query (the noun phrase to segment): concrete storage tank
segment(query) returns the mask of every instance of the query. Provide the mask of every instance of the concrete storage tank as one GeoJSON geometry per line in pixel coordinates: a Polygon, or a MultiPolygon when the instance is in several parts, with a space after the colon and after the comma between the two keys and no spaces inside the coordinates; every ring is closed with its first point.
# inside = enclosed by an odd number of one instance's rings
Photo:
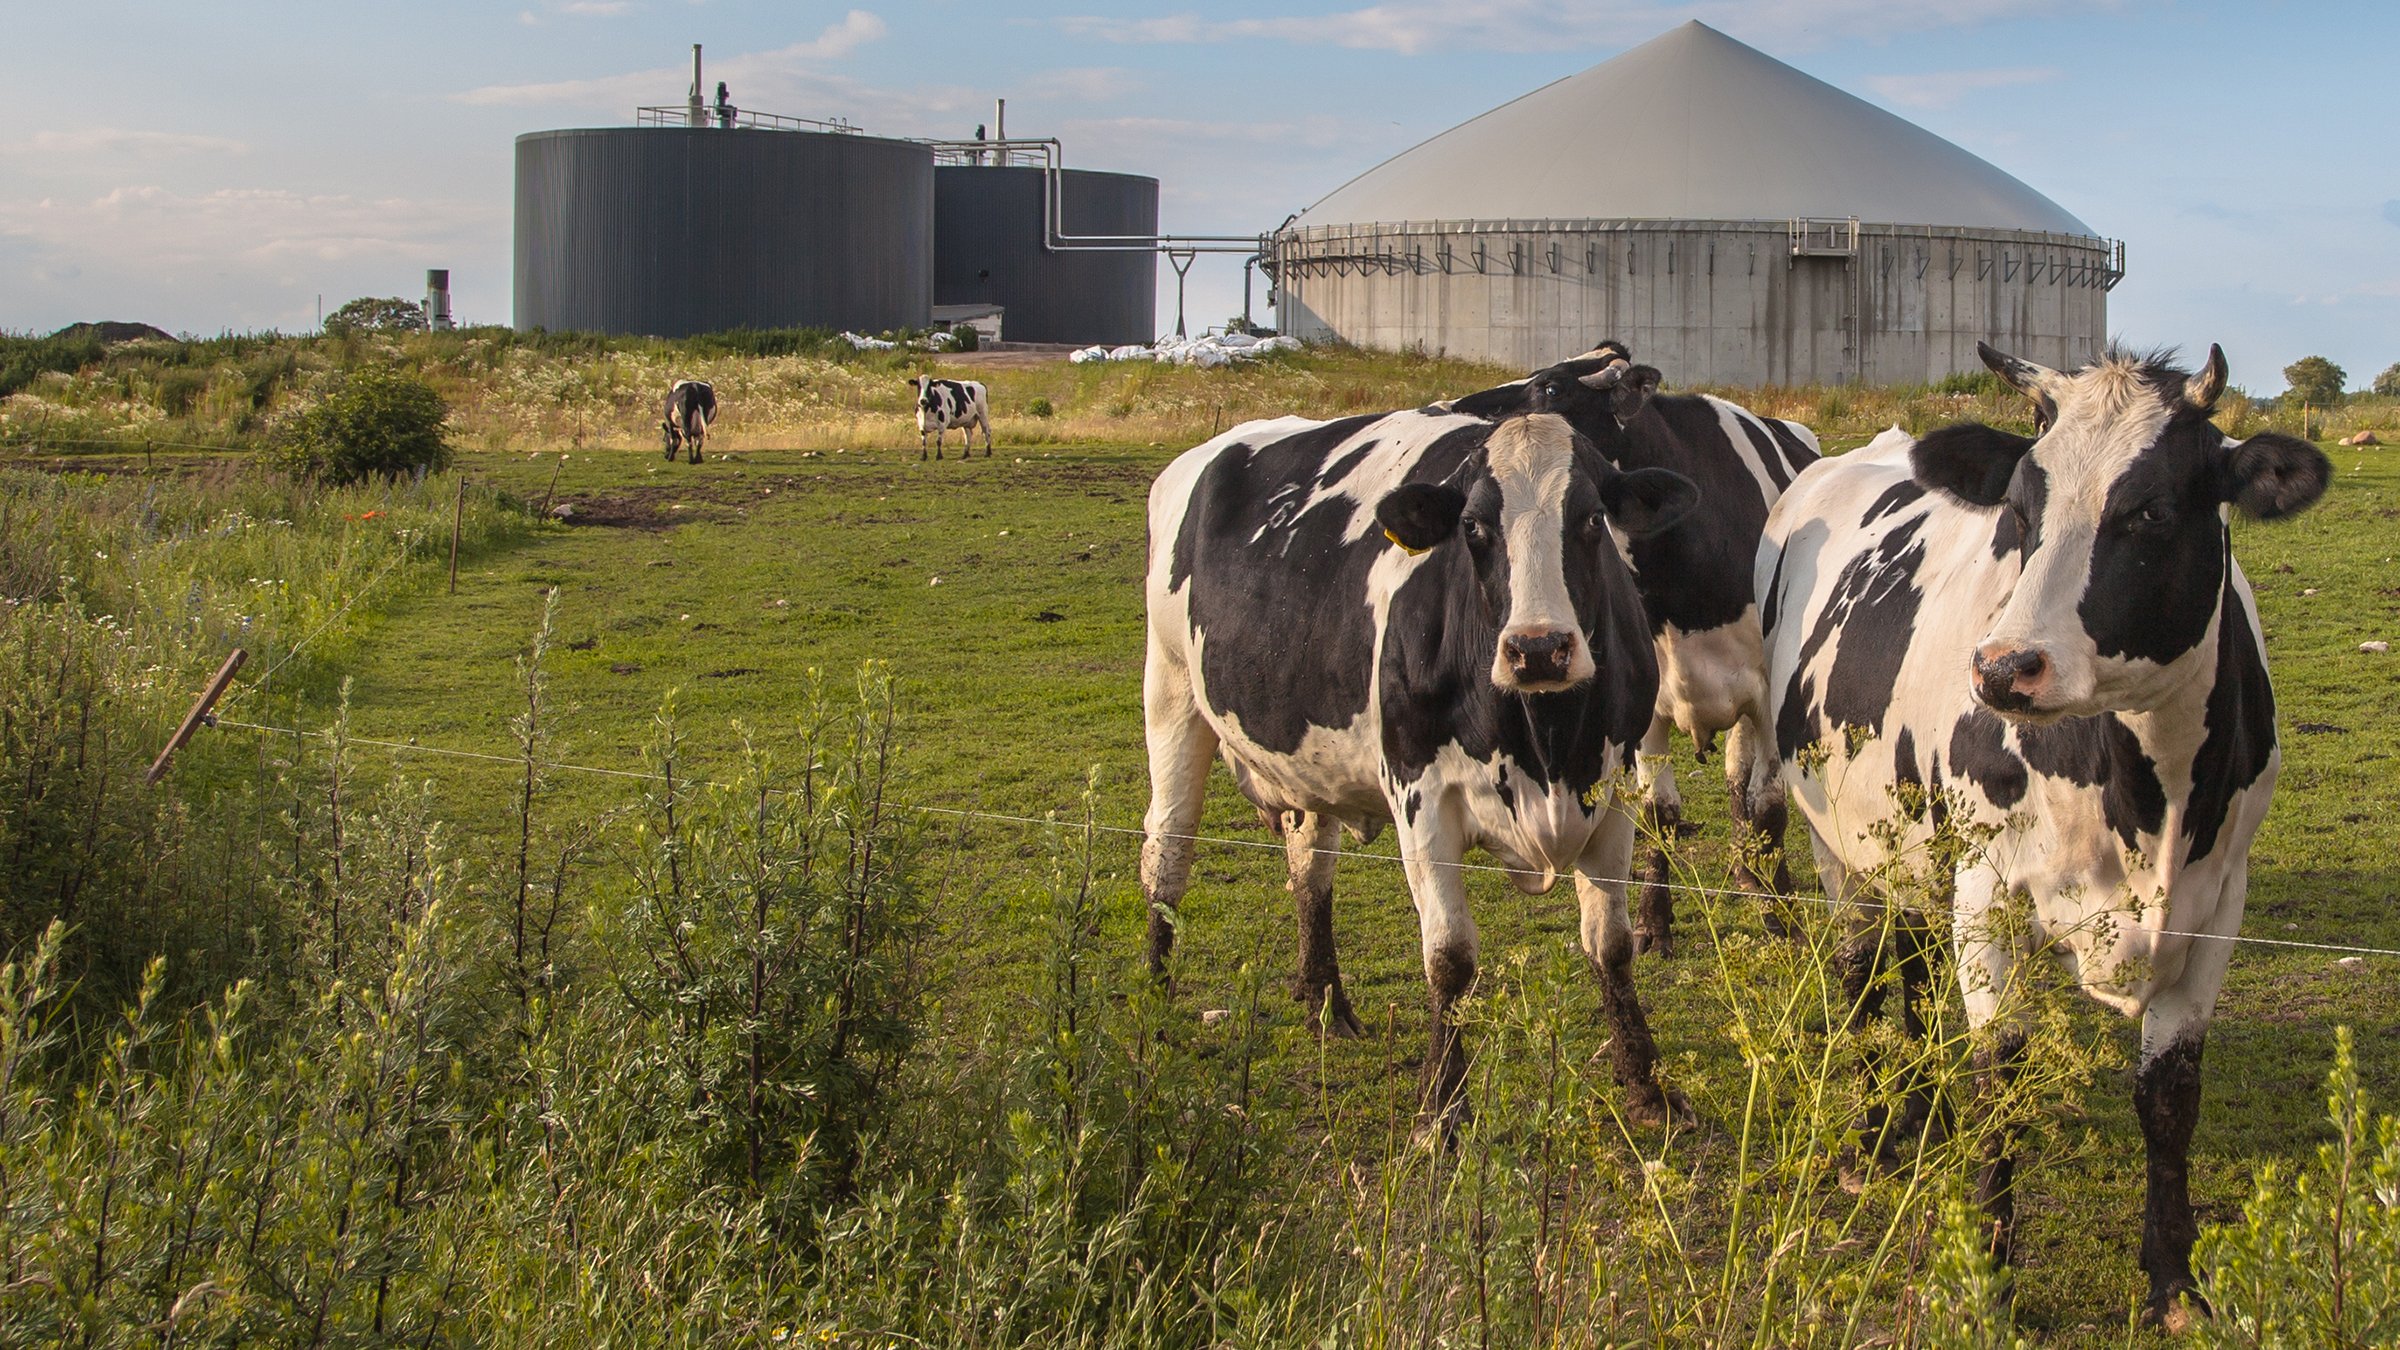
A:
{"type": "MultiPolygon", "coordinates": [[[[1156,250],[1146,245],[1110,250],[1083,248],[1045,249],[1045,195],[1052,173],[1043,167],[945,164],[934,171],[934,303],[941,305],[996,304],[1003,306],[1002,335],[1008,341],[1090,344],[1147,342],[1156,336],[1156,250]]],[[[1156,236],[1159,210],[1159,181],[1136,175],[1076,170],[1058,170],[1056,232],[1062,235],[1156,236]]]]}
{"type": "Polygon", "coordinates": [[[2020,181],[1962,149],[1694,21],[1591,69],[1539,89],[1397,156],[1327,195],[1275,236],[1270,260],[1283,332],[1392,349],[1425,349],[1533,370],[1615,336],[1678,384],[1920,383],[1979,369],[1978,339],[2055,367],[2078,365],[2105,345],[2107,292],[2123,274],[2123,248],[2020,181]]]}
{"type": "Polygon", "coordinates": [[[817,327],[874,331],[928,325],[933,301],[933,156],[926,145],[860,135],[778,130],[639,126],[530,133],[516,138],[514,327],[677,337],[738,327],[817,327]]]}

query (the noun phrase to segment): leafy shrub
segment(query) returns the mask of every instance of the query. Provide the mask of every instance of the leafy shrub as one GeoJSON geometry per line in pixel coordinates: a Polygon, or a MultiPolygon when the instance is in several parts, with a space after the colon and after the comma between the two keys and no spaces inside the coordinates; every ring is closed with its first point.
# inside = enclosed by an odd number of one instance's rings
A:
{"type": "Polygon", "coordinates": [[[360,367],[339,378],[326,395],[292,419],[279,435],[275,462],[293,477],[339,485],[379,478],[387,480],[446,469],[454,458],[444,431],[449,408],[439,393],[423,380],[381,367],[360,367]]]}
{"type": "Polygon", "coordinates": [[[2375,378],[2371,389],[2376,395],[2388,397],[2400,397],[2400,361],[2388,367],[2375,378]]]}
{"type": "Polygon", "coordinates": [[[2198,1325],[2202,1343],[2219,1347],[2311,1346],[2345,1350],[2400,1344],[2400,1119],[2373,1116],[2360,1085],[2351,1030],[2337,1027],[2334,1067],[2328,1075],[2328,1113],[2336,1138],[2320,1147],[2315,1169],[2290,1177],[2272,1162],[2261,1171],[2241,1223],[2204,1230],[2193,1252],[2199,1281],[2216,1314],[2198,1325]]]}
{"type": "Polygon", "coordinates": [[[1939,395],[1964,395],[1982,397],[1998,397],[2012,392],[1996,374],[1987,370],[1978,369],[1954,372],[1934,384],[1930,391],[1939,395]]]}
{"type": "Polygon", "coordinates": [[[342,336],[366,332],[412,332],[425,330],[428,324],[420,303],[400,298],[361,297],[345,303],[324,319],[323,330],[327,336],[342,336]]]}
{"type": "Polygon", "coordinates": [[[952,341],[950,349],[955,352],[973,352],[979,350],[981,338],[979,331],[970,324],[960,323],[951,327],[948,331],[952,341]]]}
{"type": "Polygon", "coordinates": [[[1055,415],[1055,409],[1050,399],[1045,396],[1034,396],[1027,405],[1027,414],[1033,417],[1046,419],[1055,415]]]}

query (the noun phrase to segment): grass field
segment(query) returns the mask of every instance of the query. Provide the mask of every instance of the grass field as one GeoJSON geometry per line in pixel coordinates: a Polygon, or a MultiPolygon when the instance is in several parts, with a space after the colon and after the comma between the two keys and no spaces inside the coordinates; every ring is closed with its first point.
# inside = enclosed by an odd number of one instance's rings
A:
{"type": "MultiPolygon", "coordinates": [[[[693,468],[628,453],[572,456],[556,488],[577,519],[466,569],[456,598],[421,591],[385,611],[360,642],[351,708],[356,734],[506,754],[513,671],[551,586],[559,590],[556,690],[573,708],[556,755],[579,764],[630,769],[658,704],[671,688],[700,757],[729,755],[735,721],[773,737],[807,671],[887,661],[909,691],[908,796],[917,803],[1018,816],[1074,811],[1087,770],[1097,770],[1102,824],[1137,827],[1146,794],[1139,716],[1143,492],[1166,451],[1077,447],[922,465],[911,456],[753,451],[693,468]]],[[[2336,450],[2339,476],[2323,507],[2292,526],[2238,526],[2237,552],[2259,586],[2287,756],[2277,803],[2254,856],[2247,933],[2302,941],[2400,947],[2400,667],[2357,646],[2400,631],[2400,454],[2336,450]]],[[[2357,1030],[2363,1076],[2383,1102],[2400,1098],[2400,964],[2261,945],[2240,954],[2211,1038],[2193,1187],[2207,1221],[2232,1219],[2263,1162],[2304,1162],[2327,1133],[2320,1088],[2337,1022],[2357,1030]]],[[[2106,1074],[2075,1102],[2062,1156],[2036,1159],[2026,1172],[2019,1318],[2057,1344],[2118,1344],[2138,1289],[2139,1141],[2121,1076],[2106,1074]]],[[[1338,922],[1353,998],[1377,1035],[1326,1050],[1331,1091],[1385,1110],[1391,1083],[1410,1080],[1421,1040],[1422,995],[1413,917],[1396,867],[1358,858],[1340,869],[1338,922]]],[[[1238,844],[1205,849],[1187,911],[1182,1013],[1228,1006],[1244,961],[1280,972],[1291,949],[1280,859],[1220,773],[1203,828],[1238,844]]],[[[1694,941],[1672,962],[1644,961],[1641,983],[1670,1066],[1711,1121],[1739,1115],[1737,1063],[1718,1009],[1712,943],[1694,923],[1694,941]]],[[[1021,915],[968,899],[946,914],[944,1014],[953,1029],[1011,1015],[1041,957],[1021,915]]],[[[1552,952],[1573,940],[1572,901],[1523,897],[1479,877],[1473,888],[1488,953],[1552,952]]],[[[1102,841],[1106,948],[1130,956],[1141,939],[1134,839],[1116,834],[1102,841]]],[[[971,896],[999,894],[1033,844],[1027,828],[985,820],[965,825],[971,896]]],[[[421,762],[465,829],[495,822],[509,767],[421,762]]],[[[470,455],[465,472],[527,498],[546,492],[555,456],[470,455]]],[[[1690,792],[1705,828],[1687,847],[1701,880],[1722,878],[1723,806],[1707,786],[1690,792]]],[[[2130,1054],[2133,1027],[2068,1002],[2081,1030],[2130,1054]]],[[[590,778],[561,788],[594,812],[625,796],[621,784],[590,778]]],[[[1705,1130],[1677,1158],[1704,1179],[1724,1150],[1705,1130]]],[[[1710,903],[1715,924],[1755,934],[1756,917],[1737,903],[1710,903]]],[[[1298,1054],[1279,1066],[1305,1083],[1319,1066],[1298,1054]]]]}
{"type": "MultiPolygon", "coordinates": [[[[129,719],[171,721],[180,690],[241,639],[279,678],[243,698],[176,771],[195,829],[289,851],[293,950],[317,963],[324,895],[341,893],[341,797],[318,747],[257,728],[333,728],[344,693],[356,781],[424,780],[467,904],[495,904],[515,851],[573,849],[558,966],[544,997],[605,1005],[629,969],[616,950],[660,852],[653,752],[671,699],[684,778],[746,779],[745,747],[801,758],[816,679],[840,692],[871,661],[899,681],[896,798],[921,811],[924,1030],[853,1200],[815,1271],[758,1262],[757,1281],[690,1294],[692,1308],[761,1305],[755,1327],[695,1321],[681,1336],[759,1341],[795,1327],[837,1345],[901,1345],[875,1328],[942,1326],[957,1344],[1151,1344],[1138,1315],[1093,1310],[969,1330],[928,1300],[974,1304],[964,1271],[1014,1290],[1009,1262],[1058,1257],[1060,1288],[1146,1286],[1161,1273],[1107,1265],[1103,1253],[1180,1250],[1138,1235],[1172,1222],[1080,1191],[1080,1139],[1120,1148],[1123,1128],[1093,1124],[1077,1035],[1124,1058],[1131,1177],[1169,1175],[1170,1148],[1143,1155],[1145,1110],[1178,1138],[1228,1139],[1245,1189],[1204,1273],[1178,1273],[1158,1339],[1208,1345],[1631,1344],[1986,1344],[1973,1276],[1945,1270],[1941,1202],[1959,1156],[1846,1193],[1832,1173],[1859,1080],[1819,1009],[1822,953],[1768,941],[1749,901],[1684,896],[1678,957],[1637,967],[1666,1072],[1699,1110],[1694,1128],[1628,1132],[1609,1111],[1594,992],[1573,959],[1574,902],[1469,879],[1487,955],[1476,1020],[1478,1120],[1454,1161],[1411,1145],[1424,996],[1413,913],[1386,837],[1341,864],[1336,914],[1347,983],[1369,1037],[1319,1045],[1281,989],[1294,943],[1280,849],[1218,773],[1184,921],[1174,999],[1161,1007],[1136,974],[1143,917],[1134,864],[1147,789],[1141,731],[1143,500],[1150,478],[1193,434],[1270,406],[1401,406],[1487,372],[1338,352],[1230,372],[1037,369],[996,373],[1003,445],[988,459],[918,462],[883,359],[838,365],[861,397],[795,405],[788,449],[764,418],[698,467],[577,433],[581,407],[622,438],[650,352],[570,375],[573,389],[511,403],[493,388],[526,371],[426,342],[418,366],[470,396],[468,545],[453,596],[440,575],[449,479],[328,499],[245,486],[239,533],[160,507],[240,472],[210,459],[106,450],[27,462],[104,471],[51,494],[103,524],[7,541],[8,582],[147,550],[174,565],[120,594],[41,583],[39,605],[109,607],[126,671],[149,670],[129,719]],[[526,658],[550,610],[540,755],[558,766],[533,796],[521,758],[526,658]],[[333,802],[333,879],[299,864],[333,802]],[[1112,1031],[1058,1027],[1077,997],[1107,1003],[1112,1031]],[[1203,1012],[1255,1010],[1255,1036],[1203,1029],[1203,1012]],[[948,1235],[949,1247],[903,1242],[901,1209],[948,1235]],[[952,1232],[974,1191],[991,1232],[952,1232]],[[1039,393],[1057,405],[1052,420],[1012,413],[1039,393]],[[1057,1101],[1055,1135],[1025,1124],[1057,1101]],[[568,523],[525,519],[555,499],[568,523]],[[1074,882],[1089,837],[1089,894],[1074,882]]],[[[2400,667],[2359,644],[2400,638],[2400,450],[2329,447],[2338,475],[2323,505],[2290,525],[2234,527],[2266,626],[2286,762],[2275,807],[2254,851],[2246,935],[2400,949],[2400,667]]],[[[2400,1097],[2400,959],[2259,943],[2239,953],[2211,1036],[2192,1184],[2204,1224],[2238,1221],[2262,1167],[2305,1168],[2331,1135],[2323,1089],[2338,1024],[2354,1030],[2360,1077],[2385,1108],[2400,1097]]],[[[2135,1345],[2142,1165],[2124,1074],[2135,1029],[2057,989],[2045,991],[2038,1120],[2021,1180],[2017,1327],[2044,1345],[2135,1345]]],[[[586,1261],[551,1157],[553,1124],[514,1134],[501,1118],[582,1121],[542,1095],[570,1080],[473,951],[453,1077],[491,1072],[502,1087],[461,1086],[443,1128],[525,1160],[528,1252],[506,1247],[510,1210],[475,1188],[490,1159],[453,1167],[460,1228],[559,1314],[469,1324],[490,1342],[601,1326],[652,1289],[649,1262],[720,1272],[673,1231],[586,1261]]],[[[1838,449],[1879,425],[2002,410],[1988,394],[1775,392],[1756,406],[1806,420],[1829,412],[1838,449]]],[[[1728,826],[1713,767],[1691,768],[1680,870],[1696,887],[1724,883],[1728,826]]],[[[36,386],[126,445],[104,373],[36,386]]],[[[260,410],[291,353],[231,354],[260,410]]],[[[278,872],[224,848],[175,851],[186,871],[278,872]]],[[[688,1210],[735,1242],[758,1217],[702,1195],[688,1210]]],[[[793,356],[741,376],[796,389],[830,363],[793,356]]],[[[22,1143],[0,1036],[0,1160],[22,1143]]],[[[637,1189],[664,1167],[636,1148],[598,1172],[637,1189]]],[[[652,1105],[676,1133],[711,1129],[697,1106],[652,1105]]],[[[1158,1183],[1186,1210],[1210,1193],[1206,1176],[1158,1183]]],[[[7,475],[13,504],[50,502],[42,477],[7,475]]],[[[242,401],[202,380],[194,408],[242,401]]],[[[1827,941],[1840,919],[1812,912],[1811,938],[1827,941]]]]}

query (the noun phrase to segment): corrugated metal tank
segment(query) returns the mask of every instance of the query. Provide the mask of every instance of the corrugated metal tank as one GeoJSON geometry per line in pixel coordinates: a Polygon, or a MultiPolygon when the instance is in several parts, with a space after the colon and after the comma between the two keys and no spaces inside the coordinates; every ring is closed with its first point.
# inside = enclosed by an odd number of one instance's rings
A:
{"type": "Polygon", "coordinates": [[[1977,341],[2062,369],[2095,357],[2107,331],[2107,292],[2122,270],[2122,253],[2103,239],[2041,232],[1868,224],[1816,222],[1805,236],[1785,221],[1483,221],[1293,228],[1273,241],[1280,327],[1294,336],[1396,350],[1422,350],[1533,370],[1589,349],[1600,338],[1617,338],[1680,385],[1917,384],[1980,369],[1977,341]],[[1826,246],[1828,228],[1842,247],[1826,246]]]}
{"type": "MultiPolygon", "coordinates": [[[[1156,336],[1157,259],[1154,251],[1048,250],[1043,247],[1045,171],[1037,166],[967,166],[938,167],[934,185],[934,304],[996,303],[1005,307],[1002,329],[1004,340],[1087,344],[1147,342],[1156,336]]],[[[1160,187],[1156,178],[1069,169],[1061,174],[1061,232],[1066,235],[1156,235],[1160,187]]]]}
{"type": "Polygon", "coordinates": [[[921,144],[863,136],[742,129],[638,127],[537,132],[516,138],[514,327],[678,337],[738,327],[819,327],[873,331],[928,325],[933,298],[933,166],[931,149],[921,144]]]}

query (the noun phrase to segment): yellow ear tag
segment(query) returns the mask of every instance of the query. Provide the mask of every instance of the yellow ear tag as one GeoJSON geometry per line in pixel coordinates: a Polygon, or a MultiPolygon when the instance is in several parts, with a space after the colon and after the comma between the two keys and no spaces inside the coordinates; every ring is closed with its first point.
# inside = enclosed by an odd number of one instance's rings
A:
{"type": "Polygon", "coordinates": [[[1383,531],[1385,538],[1409,556],[1418,556],[1428,550],[1409,547],[1387,528],[1383,531]]]}

